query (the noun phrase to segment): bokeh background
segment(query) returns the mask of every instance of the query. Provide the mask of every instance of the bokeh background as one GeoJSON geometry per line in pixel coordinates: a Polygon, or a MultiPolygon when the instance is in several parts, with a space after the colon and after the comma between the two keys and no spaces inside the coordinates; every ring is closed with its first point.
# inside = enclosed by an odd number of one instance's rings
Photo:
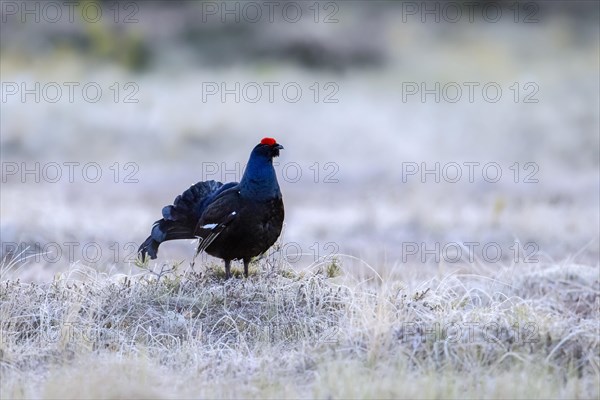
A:
{"type": "MultiPolygon", "coordinates": [[[[519,262],[526,269],[525,255],[541,262],[599,263],[599,7],[597,2],[481,2],[469,7],[468,2],[276,2],[80,2],[70,10],[60,2],[3,2],[0,30],[1,128],[2,183],[0,228],[4,261],[24,280],[45,280],[77,263],[102,270],[130,271],[132,251],[144,240],[163,207],[194,182],[207,179],[238,180],[251,149],[263,136],[274,136],[285,148],[276,167],[286,206],[286,223],[281,245],[289,261],[298,268],[307,268],[324,255],[339,254],[347,271],[368,267],[391,273],[413,265],[424,269],[473,264],[465,252],[456,262],[451,251],[437,260],[426,249],[475,242],[474,263],[491,263],[481,249],[490,242],[499,245],[503,256],[491,266],[519,262]],[[489,163],[499,166],[502,175],[497,183],[486,182],[481,167],[489,163]],[[440,182],[431,174],[420,176],[422,167],[433,168],[439,162],[440,182]],[[453,184],[454,175],[452,162],[461,166],[462,178],[453,184]],[[478,162],[472,183],[465,163],[478,162]],[[418,254],[407,254],[407,242],[418,246],[418,254]],[[420,169],[414,176],[403,173],[416,165],[420,169]],[[17,254],[45,256],[15,260],[17,254]],[[474,88],[471,102],[467,83],[474,88]]],[[[185,240],[162,245],[159,262],[192,259],[194,246],[185,240]]]]}

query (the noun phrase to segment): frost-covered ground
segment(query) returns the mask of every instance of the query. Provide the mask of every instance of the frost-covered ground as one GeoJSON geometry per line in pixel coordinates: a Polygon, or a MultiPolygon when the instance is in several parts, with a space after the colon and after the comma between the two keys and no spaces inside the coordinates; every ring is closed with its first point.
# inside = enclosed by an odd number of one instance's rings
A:
{"type": "MultiPolygon", "coordinates": [[[[411,17],[404,23],[400,6],[372,8],[340,6],[337,24],[315,24],[306,19],[292,26],[283,22],[230,30],[197,24],[197,14],[143,9],[132,39],[118,31],[61,26],[3,24],[0,69],[3,91],[1,127],[2,151],[1,232],[3,263],[1,364],[3,377],[10,382],[1,397],[61,397],[85,380],[80,373],[92,362],[98,366],[88,396],[275,396],[279,390],[291,397],[461,397],[463,389],[474,397],[590,397],[598,395],[599,220],[599,38],[598,7],[586,2],[589,12],[542,7],[538,23],[522,24],[505,17],[496,23],[423,24],[411,17]],[[136,280],[121,292],[120,274],[140,274],[131,257],[164,206],[189,185],[203,179],[238,180],[250,150],[264,136],[273,136],[286,147],[276,166],[286,205],[286,226],[275,256],[290,271],[274,275],[268,261],[260,261],[249,284],[179,277],[185,285],[149,284],[136,280]],[[498,342],[449,340],[447,336],[423,339],[424,349],[399,337],[404,321],[426,324],[458,322],[534,324],[541,340],[530,344],[503,335],[498,342]],[[106,348],[77,340],[71,345],[44,342],[44,333],[75,318],[78,326],[106,328],[106,317],[113,314],[130,324],[108,332],[123,337],[106,348]],[[283,339],[270,347],[255,339],[256,327],[269,323],[280,304],[283,311],[297,310],[291,325],[303,328],[303,336],[282,353],[283,339]],[[46,100],[53,92],[41,93],[41,101],[5,94],[10,82],[33,87],[55,81],[65,93],[56,104],[46,100]],[[152,64],[141,72],[118,59],[120,49],[138,45],[137,39],[151,50],[152,64]],[[94,289],[89,292],[56,275],[76,268],[107,273],[89,279],[94,289]],[[71,103],[64,82],[95,83],[104,91],[98,102],[87,102],[78,88],[71,103]],[[335,344],[314,341],[306,332],[326,320],[343,334],[335,344]],[[213,336],[220,344],[206,343],[197,326],[214,326],[220,317],[231,320],[234,337],[218,329],[213,336]],[[332,281],[309,274],[336,254],[342,276],[332,281]],[[326,302],[312,315],[293,292],[304,289],[313,302],[326,302]],[[284,297],[272,303],[251,297],[270,288],[284,297]],[[240,84],[239,100],[209,91],[240,84]],[[180,31],[156,23],[157,15],[182,22],[180,31]],[[142,376],[142,385],[127,387],[123,370],[142,376]],[[66,36],[92,37],[85,53],[66,36]],[[421,100],[421,83],[429,90],[440,84],[439,102],[432,93],[421,100]],[[507,389],[505,382],[521,377],[530,384],[507,389]],[[116,382],[113,392],[95,392],[106,381],[116,382]],[[194,310],[204,304],[217,314],[207,316],[194,310]],[[23,386],[33,373],[40,379],[34,387],[23,386]],[[395,373],[409,378],[411,385],[398,384],[395,373]],[[35,168],[38,162],[40,179],[21,170],[35,168]],[[497,86],[503,91],[497,102],[489,100],[497,86]],[[143,389],[144,380],[157,382],[157,388],[143,389]],[[275,362],[281,367],[278,372],[262,368],[275,362]],[[291,101],[298,86],[303,91],[297,102],[291,101]],[[255,87],[262,89],[262,97],[254,103],[255,87]],[[149,329],[157,317],[160,334],[149,329]],[[31,361],[41,347],[45,358],[31,361]],[[201,377],[189,389],[182,383],[201,377]],[[457,86],[463,96],[453,104],[457,86]],[[381,386],[368,385],[381,376],[381,386]],[[97,167],[103,174],[93,183],[97,167]],[[55,180],[56,164],[63,175],[55,180]]],[[[190,261],[195,245],[182,241],[162,245],[157,267],[183,261],[181,275],[190,261]]],[[[198,274],[217,260],[204,258],[198,274]]]]}

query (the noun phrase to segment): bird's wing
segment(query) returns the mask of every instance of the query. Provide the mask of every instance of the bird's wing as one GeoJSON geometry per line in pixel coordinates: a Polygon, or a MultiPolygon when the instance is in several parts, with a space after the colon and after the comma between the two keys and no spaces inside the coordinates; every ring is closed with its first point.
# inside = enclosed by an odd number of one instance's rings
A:
{"type": "Polygon", "coordinates": [[[211,203],[207,205],[203,213],[196,226],[195,234],[200,240],[198,248],[198,253],[206,250],[224,229],[233,221],[237,218],[239,210],[237,209],[240,204],[240,196],[238,187],[234,186],[223,191],[216,196],[211,203]]]}

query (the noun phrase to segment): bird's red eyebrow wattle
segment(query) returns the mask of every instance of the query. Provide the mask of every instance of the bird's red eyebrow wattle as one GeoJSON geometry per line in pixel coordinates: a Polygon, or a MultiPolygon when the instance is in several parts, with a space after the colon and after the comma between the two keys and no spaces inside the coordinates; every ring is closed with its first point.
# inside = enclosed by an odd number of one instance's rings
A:
{"type": "Polygon", "coordinates": [[[260,143],[262,144],[269,145],[271,146],[276,144],[276,140],[273,138],[266,137],[262,139],[260,143]]]}

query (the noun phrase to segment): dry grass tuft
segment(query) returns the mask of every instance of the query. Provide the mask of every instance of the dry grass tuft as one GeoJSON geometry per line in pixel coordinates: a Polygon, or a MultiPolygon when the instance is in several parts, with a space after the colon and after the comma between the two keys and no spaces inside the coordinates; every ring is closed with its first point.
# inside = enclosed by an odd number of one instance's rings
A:
{"type": "Polygon", "coordinates": [[[251,278],[223,281],[219,266],[212,265],[199,272],[183,272],[174,267],[135,275],[105,275],[83,268],[73,269],[45,285],[5,279],[0,285],[0,365],[2,376],[2,398],[47,397],[68,398],[76,393],[83,397],[278,397],[292,397],[597,397],[600,359],[599,309],[600,287],[596,268],[582,265],[536,266],[523,275],[508,267],[491,275],[467,273],[446,275],[423,282],[405,282],[398,279],[358,281],[343,271],[340,259],[326,261],[301,273],[268,259],[255,262],[251,278]]]}

